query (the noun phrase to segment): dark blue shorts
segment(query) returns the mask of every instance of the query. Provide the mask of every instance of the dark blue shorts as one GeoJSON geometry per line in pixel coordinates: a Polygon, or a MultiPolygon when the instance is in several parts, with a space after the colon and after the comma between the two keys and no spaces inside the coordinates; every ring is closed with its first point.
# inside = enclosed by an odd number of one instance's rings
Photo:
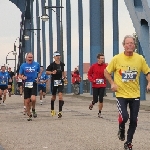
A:
{"type": "Polygon", "coordinates": [[[38,91],[42,91],[42,92],[46,93],[46,87],[42,86],[43,85],[38,85],[38,91]]]}

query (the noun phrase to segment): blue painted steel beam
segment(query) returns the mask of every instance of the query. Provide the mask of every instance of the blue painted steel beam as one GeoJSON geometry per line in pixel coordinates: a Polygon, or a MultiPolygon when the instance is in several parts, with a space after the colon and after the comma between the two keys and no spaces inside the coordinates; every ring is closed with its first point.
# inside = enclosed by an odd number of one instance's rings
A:
{"type": "Polygon", "coordinates": [[[113,56],[117,55],[119,52],[119,33],[118,18],[118,0],[113,0],[113,56]]]}
{"type": "MultiPolygon", "coordinates": [[[[146,100],[146,79],[144,74],[142,72],[140,75],[140,100],[146,100]]],[[[143,55],[143,51],[139,41],[138,42],[138,53],[144,57],[143,55]]]]}
{"type": "Polygon", "coordinates": [[[80,84],[80,94],[83,94],[83,10],[82,6],[83,8],[82,4],[82,0],[78,0],[78,16],[79,24],[78,22],[79,28],[79,69],[80,75],[82,79],[82,80],[80,84]]]}
{"type": "Polygon", "coordinates": [[[94,0],[96,1],[90,0],[90,51],[91,61],[90,63],[91,65],[97,61],[96,57],[98,53],[102,52],[101,51],[100,38],[100,23],[101,25],[100,20],[100,0],[94,0]]]}
{"type": "Polygon", "coordinates": [[[22,12],[24,12],[26,8],[26,0],[8,0],[10,1],[16,5],[20,10],[22,12]]]}
{"type": "Polygon", "coordinates": [[[26,0],[26,6],[25,15],[25,19],[31,19],[31,7],[30,0],[26,0]]]}
{"type": "MultiPolygon", "coordinates": [[[[31,52],[31,34],[30,30],[25,30],[25,36],[29,36],[30,39],[29,40],[25,40],[25,54],[31,52]]],[[[30,29],[30,25],[31,21],[29,19],[25,19],[25,29],[30,29]]]]}
{"type": "Polygon", "coordinates": [[[31,5],[30,0],[26,0],[26,6],[25,17],[25,21],[24,25],[25,33],[26,36],[29,36],[30,39],[29,40],[25,40],[25,53],[31,52],[31,31],[27,29],[30,29],[31,25],[30,27],[31,21],[31,8],[30,10],[31,5]]]}
{"type": "Polygon", "coordinates": [[[100,8],[101,6],[100,11],[100,41],[101,53],[105,54],[103,53],[105,53],[104,50],[104,0],[100,0],[100,8]]]}
{"type": "MultiPolygon", "coordinates": [[[[113,0],[113,6],[112,10],[113,18],[113,56],[117,55],[119,52],[119,27],[118,23],[119,25],[118,20],[118,0],[113,0]]],[[[114,98],[115,97],[115,93],[113,93],[114,98]]]]}
{"type": "MultiPolygon", "coordinates": [[[[149,54],[149,38],[150,40],[149,36],[150,38],[149,33],[150,35],[149,30],[149,28],[148,23],[144,21],[141,25],[141,32],[142,30],[141,35],[141,37],[142,41],[141,41],[144,45],[146,49],[145,52],[145,54],[149,55],[149,56],[147,56],[144,58],[148,58],[146,60],[149,66],[150,66],[150,59],[149,61],[150,57],[149,59],[150,55],[149,54]]],[[[140,92],[141,100],[146,100],[146,89],[145,91],[146,87],[146,81],[145,76],[142,72],[140,78],[140,92]]],[[[139,54],[140,54],[144,56],[144,55],[143,51],[144,52],[141,46],[141,44],[139,41],[139,54]]]]}
{"type": "Polygon", "coordinates": [[[66,0],[66,24],[67,38],[67,78],[68,82],[67,87],[67,93],[71,93],[71,11],[70,0],[66,0]]]}
{"type": "MultiPolygon", "coordinates": [[[[61,43],[60,41],[61,45],[61,50],[60,50],[62,55],[61,60],[63,63],[64,61],[64,57],[63,44],[63,24],[62,19],[63,21],[62,16],[63,10],[62,12],[63,8],[61,8],[61,18],[60,16],[61,20],[60,18],[61,22],[60,33],[60,39],[61,43]]],[[[62,4],[63,6],[62,2],[63,4],[62,0],[61,1],[61,7],[63,7],[62,4]]]]}
{"type": "Polygon", "coordinates": [[[24,19],[24,13],[22,13],[21,16],[20,29],[20,50],[19,57],[20,59],[19,68],[20,66],[24,61],[24,52],[25,42],[23,33],[24,31],[23,32],[24,21],[25,17],[24,19]]]}
{"type": "MultiPolygon", "coordinates": [[[[46,41],[45,28],[45,23],[46,22],[42,21],[42,41],[43,55],[43,65],[44,71],[46,68],[46,41]]],[[[41,0],[42,14],[43,16],[45,12],[44,10],[45,4],[45,0],[41,0]]]]}
{"type": "MultiPolygon", "coordinates": [[[[41,45],[40,42],[41,44],[40,30],[37,30],[37,61],[41,66],[41,45]]],[[[36,17],[37,29],[40,29],[40,22],[39,9],[39,0],[36,0],[36,17]]]]}
{"type": "MultiPolygon", "coordinates": [[[[53,10],[49,9],[49,49],[50,59],[50,63],[54,62],[53,61],[53,32],[52,19],[52,11],[53,10]]],[[[50,0],[48,0],[48,6],[52,6],[52,1],[50,0]]]]}
{"type": "Polygon", "coordinates": [[[137,7],[141,7],[142,5],[142,4],[141,0],[134,0],[134,6],[137,7]]]}
{"type": "MultiPolygon", "coordinates": [[[[62,56],[61,46],[60,33],[60,9],[61,8],[56,8],[56,17],[57,31],[57,51],[59,51],[61,55],[62,58],[63,54],[62,56]]],[[[56,0],[56,6],[60,7],[58,6],[60,6],[60,0],[56,0]]]]}
{"type": "Polygon", "coordinates": [[[140,32],[141,30],[140,35],[140,39],[141,39],[140,43],[141,47],[143,43],[144,47],[142,47],[143,53],[145,56],[147,62],[150,67],[150,29],[149,31],[150,25],[150,21],[149,23],[144,19],[142,19],[141,21],[140,32]]]}
{"type": "MultiPolygon", "coordinates": [[[[33,14],[33,1],[35,0],[32,0],[30,1],[31,5],[31,29],[34,29],[33,14]]],[[[31,31],[31,51],[34,56],[34,31],[31,31]]]]}
{"type": "Polygon", "coordinates": [[[150,67],[150,58],[149,60],[150,54],[150,34],[149,30],[150,24],[150,7],[149,3],[150,4],[149,0],[133,0],[135,1],[124,0],[128,10],[131,18],[137,35],[141,46],[143,51],[143,53],[148,64],[150,67]]]}
{"type": "MultiPolygon", "coordinates": [[[[91,66],[92,64],[97,62],[97,55],[98,53],[102,53],[103,52],[102,48],[100,44],[101,38],[100,27],[102,22],[101,21],[100,17],[101,9],[104,7],[101,7],[102,2],[101,4],[100,0],[90,0],[90,62],[91,66]]],[[[91,85],[90,83],[90,92],[92,95],[92,90],[91,85]]]]}

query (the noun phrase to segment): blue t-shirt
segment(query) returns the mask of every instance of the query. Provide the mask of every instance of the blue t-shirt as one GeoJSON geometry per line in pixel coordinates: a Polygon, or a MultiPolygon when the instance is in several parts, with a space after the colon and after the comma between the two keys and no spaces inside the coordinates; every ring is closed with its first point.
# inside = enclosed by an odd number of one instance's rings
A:
{"type": "Polygon", "coordinates": [[[4,86],[8,85],[8,81],[10,78],[10,76],[8,72],[7,71],[5,72],[0,71],[0,83],[1,87],[3,84],[4,86]]]}
{"type": "MultiPolygon", "coordinates": [[[[40,81],[49,79],[48,74],[47,76],[46,72],[42,72],[40,79],[40,81]]],[[[46,87],[46,83],[44,82],[45,83],[40,83],[37,85],[41,86],[46,87]]]]}
{"type": "Polygon", "coordinates": [[[38,62],[33,61],[31,64],[25,63],[23,63],[20,67],[19,74],[21,74],[27,77],[28,78],[24,81],[27,82],[35,82],[35,80],[38,76],[38,74],[40,71],[40,66],[38,62]]]}

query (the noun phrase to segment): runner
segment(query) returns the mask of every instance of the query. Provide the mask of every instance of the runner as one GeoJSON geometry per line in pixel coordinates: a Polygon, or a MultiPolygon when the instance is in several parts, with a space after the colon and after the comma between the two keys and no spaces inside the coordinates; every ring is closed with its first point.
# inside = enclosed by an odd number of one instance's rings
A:
{"type": "Polygon", "coordinates": [[[77,68],[75,68],[73,73],[71,74],[72,76],[72,83],[74,91],[74,95],[79,95],[80,93],[80,86],[81,78],[79,72],[77,68]]]}
{"type": "Polygon", "coordinates": [[[40,93],[40,104],[42,105],[43,104],[42,97],[42,95],[44,99],[45,98],[46,92],[46,82],[47,82],[49,78],[48,79],[48,75],[46,75],[46,71],[45,73],[42,65],[40,68],[40,72],[42,73],[38,83],[38,90],[40,93]]]}
{"type": "Polygon", "coordinates": [[[98,54],[97,57],[97,63],[93,64],[90,68],[88,72],[88,78],[91,83],[92,81],[93,95],[93,99],[90,105],[89,104],[89,109],[92,110],[94,104],[98,102],[99,100],[99,108],[98,117],[101,118],[101,113],[103,106],[103,99],[106,86],[106,80],[104,76],[104,69],[105,69],[107,65],[103,62],[105,61],[104,54],[98,54]]]}
{"type": "Polygon", "coordinates": [[[26,63],[23,63],[20,67],[19,74],[19,78],[25,81],[24,90],[24,98],[27,111],[27,115],[30,117],[26,120],[31,121],[32,119],[32,115],[30,111],[31,107],[30,106],[30,99],[32,102],[32,109],[33,117],[36,118],[37,116],[37,112],[36,114],[35,108],[37,92],[37,85],[38,77],[39,79],[41,75],[40,71],[40,67],[39,63],[38,63],[34,61],[33,62],[33,57],[32,53],[28,53],[27,55],[26,53],[26,63]]]}
{"type": "Polygon", "coordinates": [[[23,83],[21,77],[20,79],[18,75],[17,82],[17,84],[19,89],[19,93],[22,98],[23,88],[23,83]]]}
{"type": "Polygon", "coordinates": [[[140,92],[139,79],[141,71],[145,74],[148,81],[147,90],[150,90],[150,69],[142,55],[140,55],[134,52],[135,50],[135,40],[133,36],[128,35],[124,38],[123,42],[124,52],[117,55],[113,57],[112,61],[109,63],[105,71],[105,76],[108,80],[111,85],[111,87],[112,91],[116,92],[117,104],[119,115],[118,122],[119,120],[119,127],[118,136],[121,141],[125,141],[125,124],[128,120],[130,115],[130,120],[128,131],[127,134],[127,139],[125,143],[124,144],[124,149],[127,150],[132,150],[132,144],[133,136],[135,132],[137,125],[137,121],[140,104],[140,92]],[[129,104],[130,114],[131,115],[128,114],[127,107],[128,103],[129,104]],[[112,78],[110,73],[114,72],[114,81],[112,78]]]}
{"type": "Polygon", "coordinates": [[[11,96],[12,92],[11,94],[12,90],[13,78],[15,76],[14,72],[11,71],[11,66],[10,68],[9,66],[8,71],[10,78],[8,83],[8,87],[9,97],[11,97],[11,96]]]}
{"type": "Polygon", "coordinates": [[[2,95],[3,93],[3,105],[5,105],[6,95],[8,86],[8,82],[10,78],[9,74],[6,70],[6,67],[4,66],[1,67],[0,76],[0,103],[1,105],[2,95]]]}
{"type": "Polygon", "coordinates": [[[60,61],[60,53],[58,52],[54,52],[54,62],[50,64],[47,68],[46,73],[47,75],[51,75],[52,92],[51,105],[51,114],[52,116],[56,115],[55,111],[54,110],[54,102],[56,99],[56,94],[58,91],[59,103],[59,109],[58,118],[61,118],[62,116],[62,108],[64,104],[63,95],[62,95],[64,87],[64,83],[63,78],[65,78],[64,69],[65,64],[64,63],[60,61]]]}

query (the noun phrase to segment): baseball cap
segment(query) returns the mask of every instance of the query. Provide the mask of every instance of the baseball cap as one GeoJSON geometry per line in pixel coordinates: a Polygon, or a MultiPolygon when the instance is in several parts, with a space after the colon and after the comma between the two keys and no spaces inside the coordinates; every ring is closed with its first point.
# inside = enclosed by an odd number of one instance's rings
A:
{"type": "Polygon", "coordinates": [[[56,56],[60,56],[60,53],[57,51],[53,53],[54,58],[56,56]]]}

